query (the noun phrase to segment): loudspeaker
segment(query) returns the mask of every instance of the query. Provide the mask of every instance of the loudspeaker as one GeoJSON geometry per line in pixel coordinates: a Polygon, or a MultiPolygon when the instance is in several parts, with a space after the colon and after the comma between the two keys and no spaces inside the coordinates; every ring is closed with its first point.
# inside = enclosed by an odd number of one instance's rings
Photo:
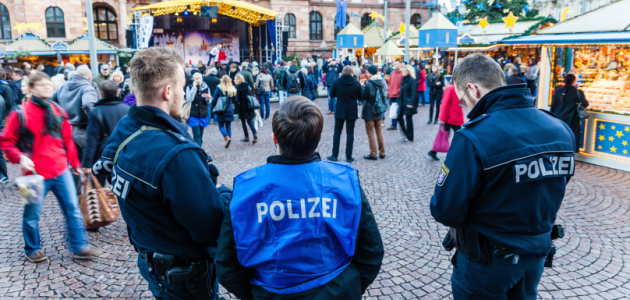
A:
{"type": "Polygon", "coordinates": [[[127,29],[126,32],[126,46],[130,48],[134,48],[134,30],[132,29],[127,29]]]}
{"type": "Polygon", "coordinates": [[[289,32],[287,31],[282,31],[282,52],[284,53],[283,57],[284,55],[286,58],[286,54],[288,50],[288,43],[289,37],[288,37],[289,32]]]}

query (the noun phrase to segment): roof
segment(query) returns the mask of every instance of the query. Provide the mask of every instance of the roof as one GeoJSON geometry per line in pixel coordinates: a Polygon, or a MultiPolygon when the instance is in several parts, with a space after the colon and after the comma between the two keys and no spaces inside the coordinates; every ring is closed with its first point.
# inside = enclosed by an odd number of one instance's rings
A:
{"type": "Polygon", "coordinates": [[[551,34],[526,36],[504,40],[501,42],[508,45],[515,44],[596,44],[601,44],[630,43],[630,31],[624,31],[622,32],[590,33],[560,34],[551,34]]]}
{"type": "Polygon", "coordinates": [[[570,19],[564,21],[538,31],[538,35],[547,34],[570,33],[602,32],[623,31],[630,30],[630,19],[627,14],[630,10],[630,0],[622,0],[602,7],[570,19]]]}
{"type": "Polygon", "coordinates": [[[362,31],[353,24],[352,23],[348,23],[348,25],[341,30],[337,35],[337,36],[342,35],[359,35],[363,36],[364,34],[362,31]]]}
{"type": "MultiPolygon", "coordinates": [[[[264,7],[242,1],[234,0],[222,0],[219,2],[219,14],[242,20],[249,23],[257,23],[275,18],[279,13],[264,7]]],[[[155,16],[163,15],[182,12],[188,9],[189,12],[200,12],[202,5],[207,5],[209,1],[191,0],[172,0],[170,1],[160,2],[153,4],[131,8],[135,11],[145,11],[142,15],[150,15],[150,11],[155,16]]],[[[210,2],[211,6],[218,2],[210,2]]]]}
{"type": "Polygon", "coordinates": [[[465,34],[468,34],[475,39],[477,44],[489,44],[511,36],[523,34],[526,31],[532,26],[541,21],[539,20],[533,20],[529,21],[519,21],[515,22],[514,27],[505,28],[505,23],[491,23],[485,27],[485,31],[479,25],[469,25],[471,30],[465,31],[459,31],[459,38],[465,34]]]}
{"type": "MultiPolygon", "coordinates": [[[[81,38],[76,39],[68,44],[68,51],[72,52],[73,51],[89,51],[89,41],[87,33],[80,37],[81,38]]],[[[104,51],[113,51],[114,54],[118,48],[108,44],[99,39],[95,39],[95,47],[98,53],[102,53],[104,51]]]]}
{"type": "Polygon", "coordinates": [[[7,52],[21,51],[38,52],[47,52],[52,51],[51,46],[47,42],[43,41],[40,37],[35,35],[31,33],[26,33],[13,40],[6,42],[5,45],[6,45],[5,50],[7,52]]]}
{"type": "MultiPolygon", "coordinates": [[[[364,34],[364,42],[367,47],[382,47],[384,39],[382,38],[383,32],[383,27],[377,24],[376,25],[372,25],[365,27],[362,31],[364,34]]],[[[386,32],[387,36],[386,38],[391,36],[392,32],[389,28],[386,32]]]]}
{"type": "Polygon", "coordinates": [[[420,31],[424,30],[445,29],[453,29],[457,30],[457,27],[448,20],[445,16],[440,13],[437,13],[419,29],[420,31]]]}
{"type": "Polygon", "coordinates": [[[404,52],[398,48],[398,47],[394,42],[390,40],[384,45],[375,52],[374,55],[387,56],[403,56],[404,52]]]}

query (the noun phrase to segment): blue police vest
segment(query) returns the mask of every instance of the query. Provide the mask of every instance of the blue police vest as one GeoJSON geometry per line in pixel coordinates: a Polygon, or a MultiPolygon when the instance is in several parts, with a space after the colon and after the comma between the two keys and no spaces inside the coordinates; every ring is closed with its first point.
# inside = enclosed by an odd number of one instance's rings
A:
{"type": "Polygon", "coordinates": [[[253,284],[261,286],[269,291],[280,294],[293,294],[321,286],[333,279],[347,267],[354,255],[358,228],[361,214],[361,195],[357,172],[349,164],[321,161],[297,165],[267,164],[245,172],[235,178],[235,188],[230,206],[231,218],[239,261],[243,266],[254,268],[253,284]]]}

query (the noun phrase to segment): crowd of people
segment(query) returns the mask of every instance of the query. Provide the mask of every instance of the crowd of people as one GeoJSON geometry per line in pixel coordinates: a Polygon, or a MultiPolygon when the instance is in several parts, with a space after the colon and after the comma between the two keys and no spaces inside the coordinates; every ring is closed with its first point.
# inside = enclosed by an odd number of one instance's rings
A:
{"type": "MultiPolygon", "coordinates": [[[[533,164],[553,164],[552,154],[565,163],[573,164],[576,104],[588,105],[581,92],[574,87],[575,77],[567,76],[563,89],[555,91],[553,109],[568,125],[534,109],[527,76],[513,65],[505,76],[500,66],[483,55],[470,55],[455,69],[453,80],[448,84],[438,63],[430,66],[428,74],[423,61],[405,63],[399,60],[380,66],[347,60],[313,58],[260,65],[251,61],[188,65],[173,49],[154,47],[139,51],[127,66],[117,67],[110,61],[100,65],[96,77],[87,65],[66,64],[45,72],[46,68],[0,69],[0,96],[3,120],[0,147],[9,162],[21,165],[24,174],[38,174],[44,177],[44,195],[52,190],[65,216],[70,250],[78,260],[98,256],[98,250],[90,246],[77,196],[83,192],[81,176],[92,172],[103,186],[110,185],[117,198],[132,242],[138,253],[138,268],[157,298],[215,299],[219,283],[241,299],[279,299],[290,293],[298,298],[327,299],[359,298],[378,275],[384,253],[378,226],[354,168],[347,163],[338,163],[342,130],[346,130],[345,161],[353,162],[354,127],[359,117],[364,120],[370,148],[364,160],[386,159],[383,136],[387,115],[392,120],[387,130],[400,130],[404,144],[415,141],[413,116],[429,102],[429,124],[442,123],[442,130],[456,132],[452,147],[457,154],[446,157],[431,204],[431,212],[437,221],[457,229],[468,219],[476,231],[490,239],[484,247],[498,246],[497,241],[509,236],[528,240],[526,246],[508,239],[506,253],[526,257],[511,264],[529,265],[528,274],[510,271],[511,278],[532,277],[524,293],[531,295],[532,283],[542,272],[539,255],[548,253],[548,240],[539,236],[551,230],[566,183],[573,173],[549,172],[530,180],[551,198],[544,216],[526,207],[515,208],[501,201],[502,210],[524,215],[519,226],[497,217],[495,226],[482,220],[487,212],[467,204],[472,200],[497,198],[491,191],[477,188],[492,186],[509,194],[527,187],[508,187],[516,170],[527,169],[521,157],[534,157],[533,164]],[[215,123],[228,149],[232,145],[232,122],[239,117],[243,131],[241,142],[258,143],[258,128],[270,118],[277,154],[268,158],[268,163],[235,177],[233,189],[217,184],[218,171],[202,147],[204,129],[215,123]],[[322,137],[324,114],[313,101],[319,96],[319,82],[327,90],[329,116],[334,114],[333,150],[325,162],[316,151],[322,137]],[[487,152],[483,146],[494,142],[497,123],[477,123],[491,116],[501,124],[514,119],[524,125],[519,132],[502,137],[523,148],[487,152]],[[540,130],[546,121],[553,127],[555,134],[526,139],[527,131],[540,130]],[[475,127],[461,129],[464,122],[463,107],[468,107],[475,127]],[[269,101],[274,90],[279,97],[280,107],[271,115],[269,101]],[[481,67],[490,71],[487,78],[473,72],[481,67]],[[318,227],[325,223],[331,231],[322,236],[318,227]],[[500,180],[478,175],[484,171],[504,179],[500,180]],[[526,226],[536,218],[535,230],[526,226]],[[291,180],[273,180],[280,175],[291,180]],[[473,167],[453,174],[469,164],[473,167]],[[506,229],[499,235],[496,226],[506,229]]],[[[25,204],[23,224],[25,258],[35,263],[46,260],[38,230],[42,203],[25,204]]],[[[453,283],[458,287],[457,298],[480,294],[490,297],[485,284],[466,282],[462,277],[453,283]]],[[[460,247],[454,265],[469,264],[475,260],[472,253],[460,247]]],[[[0,182],[9,183],[4,155],[0,155],[0,182]]],[[[427,155],[439,161],[434,150],[427,155]]]]}

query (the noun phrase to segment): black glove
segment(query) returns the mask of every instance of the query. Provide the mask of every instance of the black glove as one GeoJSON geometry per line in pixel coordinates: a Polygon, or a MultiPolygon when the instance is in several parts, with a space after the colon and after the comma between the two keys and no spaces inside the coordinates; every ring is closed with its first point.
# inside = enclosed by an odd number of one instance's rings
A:
{"type": "Polygon", "coordinates": [[[208,166],[208,167],[210,174],[211,179],[215,186],[218,182],[217,179],[218,181],[219,172],[217,168],[214,164],[209,163],[208,166]]]}

